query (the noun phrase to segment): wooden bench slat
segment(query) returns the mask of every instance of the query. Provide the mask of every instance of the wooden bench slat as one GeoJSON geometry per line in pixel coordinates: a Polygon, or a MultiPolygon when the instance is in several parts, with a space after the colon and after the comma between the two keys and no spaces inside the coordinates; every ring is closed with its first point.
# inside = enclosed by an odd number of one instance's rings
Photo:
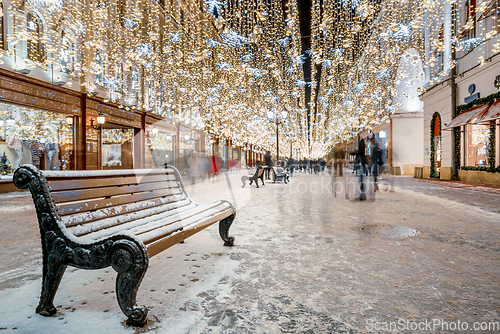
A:
{"type": "MultiPolygon", "coordinates": [[[[171,233],[174,231],[184,227],[185,223],[178,226],[177,222],[196,216],[200,219],[205,215],[208,209],[212,210],[215,209],[216,211],[227,210],[228,206],[221,202],[215,202],[208,205],[201,206],[194,203],[175,209],[158,214],[152,215],[120,225],[116,225],[116,222],[103,220],[98,222],[99,223],[107,224],[111,227],[107,228],[102,228],[91,233],[85,235],[85,237],[94,240],[109,236],[121,232],[125,232],[136,235],[141,239],[148,240],[148,233],[156,235],[157,233],[151,231],[164,228],[165,233],[171,233]],[[141,238],[139,234],[146,235],[145,237],[141,238]]],[[[83,227],[84,229],[88,229],[90,227],[83,227]]],[[[97,225],[96,228],[101,227],[97,225]]],[[[77,230],[76,228],[72,230],[77,230]]]]}
{"type": "Polygon", "coordinates": [[[145,226],[148,230],[145,232],[141,232],[141,229],[134,229],[130,231],[136,235],[145,245],[152,242],[156,241],[169,235],[172,233],[181,229],[187,229],[212,217],[228,210],[228,208],[220,203],[218,205],[212,206],[208,209],[204,206],[196,208],[197,210],[188,211],[178,216],[174,222],[164,225],[154,229],[150,229],[150,225],[145,226]]]}
{"type": "Polygon", "coordinates": [[[70,190],[61,191],[52,193],[53,198],[56,203],[79,201],[87,199],[93,199],[103,197],[112,196],[157,190],[161,189],[178,187],[178,183],[174,181],[165,181],[163,180],[152,183],[117,186],[101,188],[70,190]]]}
{"type": "Polygon", "coordinates": [[[85,212],[61,217],[64,223],[67,228],[107,218],[109,218],[127,214],[171,203],[183,201],[187,198],[184,194],[172,195],[156,199],[138,202],[131,204],[126,204],[109,208],[102,209],[90,212],[85,212]]]}
{"type": "Polygon", "coordinates": [[[176,194],[180,194],[183,192],[178,188],[172,188],[168,189],[165,189],[149,192],[140,193],[126,196],[119,196],[107,199],[97,199],[84,202],[67,204],[57,205],[60,216],[64,216],[70,214],[95,210],[131,203],[133,203],[145,200],[163,197],[176,194]]]}
{"type": "Polygon", "coordinates": [[[164,174],[142,175],[130,175],[112,178],[104,176],[93,178],[76,177],[70,178],[48,178],[47,182],[51,191],[71,190],[107,187],[113,186],[137,184],[164,181],[175,181],[175,175],[170,173],[162,173],[164,174]]]}
{"type": "Polygon", "coordinates": [[[177,232],[164,237],[153,242],[150,242],[146,245],[148,252],[149,257],[153,257],[164,250],[176,244],[194,234],[210,226],[215,222],[219,221],[227,216],[226,210],[210,218],[205,220],[194,228],[183,230],[177,232]]]}
{"type": "Polygon", "coordinates": [[[78,237],[90,235],[93,240],[99,238],[103,235],[113,234],[123,230],[128,230],[134,226],[138,226],[154,219],[149,218],[155,216],[161,217],[160,216],[166,217],[175,215],[177,212],[187,210],[196,207],[196,204],[191,202],[187,199],[186,200],[174,202],[159,206],[153,207],[124,215],[102,219],[98,221],[67,228],[71,233],[78,237]],[[104,233],[96,233],[101,231],[106,230],[104,233]]]}
{"type": "Polygon", "coordinates": [[[221,202],[213,202],[208,205],[198,206],[188,210],[180,212],[178,214],[168,217],[168,219],[160,218],[157,222],[139,226],[128,231],[139,237],[139,239],[145,243],[153,241],[157,239],[154,235],[157,235],[163,229],[168,233],[169,225],[176,222],[182,222],[182,227],[188,226],[193,222],[190,220],[199,220],[200,217],[209,216],[216,212],[225,210],[226,206],[221,202]]]}

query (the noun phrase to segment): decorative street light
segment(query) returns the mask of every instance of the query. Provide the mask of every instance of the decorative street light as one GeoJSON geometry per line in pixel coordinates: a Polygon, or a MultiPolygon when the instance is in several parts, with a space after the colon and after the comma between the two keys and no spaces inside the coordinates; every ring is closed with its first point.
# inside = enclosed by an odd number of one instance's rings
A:
{"type": "Polygon", "coordinates": [[[283,123],[286,119],[288,115],[288,111],[285,109],[280,113],[282,114],[277,114],[275,115],[273,111],[269,111],[267,114],[268,118],[276,124],[276,139],[277,157],[277,161],[279,161],[279,124],[283,123]]]}

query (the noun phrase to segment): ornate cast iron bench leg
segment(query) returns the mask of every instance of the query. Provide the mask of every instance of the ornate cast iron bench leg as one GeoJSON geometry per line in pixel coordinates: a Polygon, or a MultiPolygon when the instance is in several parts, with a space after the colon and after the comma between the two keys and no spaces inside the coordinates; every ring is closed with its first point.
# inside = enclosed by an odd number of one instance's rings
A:
{"type": "Polygon", "coordinates": [[[147,315],[148,311],[146,306],[136,306],[136,297],[139,286],[147,270],[149,261],[145,247],[130,240],[121,240],[114,243],[110,252],[110,260],[112,268],[118,273],[116,281],[116,294],[119,305],[123,313],[128,317],[127,324],[135,326],[144,326],[147,321],[147,315]]]}
{"type": "Polygon", "coordinates": [[[236,212],[236,210],[232,204],[227,201],[224,201],[230,204],[232,208],[233,214],[224,219],[219,222],[219,233],[224,242],[225,247],[226,246],[233,246],[235,238],[231,236],[229,236],[229,229],[231,226],[235,218],[236,212]]]}
{"type": "Polygon", "coordinates": [[[42,289],[39,304],[36,309],[36,313],[46,316],[53,316],[57,311],[53,304],[54,298],[64,273],[67,266],[67,258],[72,256],[71,251],[66,246],[63,240],[56,235],[52,230],[45,233],[45,237],[42,241],[43,259],[42,289]]]}

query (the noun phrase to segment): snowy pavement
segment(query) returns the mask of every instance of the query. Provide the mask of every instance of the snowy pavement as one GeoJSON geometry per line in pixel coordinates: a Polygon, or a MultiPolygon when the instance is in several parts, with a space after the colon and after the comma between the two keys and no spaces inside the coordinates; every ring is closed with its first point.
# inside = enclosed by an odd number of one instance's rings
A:
{"type": "MultiPolygon", "coordinates": [[[[234,173],[215,181],[186,186],[195,201],[202,203],[225,198],[236,204],[238,212],[230,234],[236,237],[235,247],[224,247],[216,224],[150,259],[150,266],[137,295],[138,304],[149,307],[148,325],[140,329],[126,326],[114,294],[115,274],[111,268],[93,271],[68,268],[55,298],[58,314],[47,319],[35,313],[41,284],[41,251],[36,218],[29,193],[0,194],[0,249],[3,255],[0,262],[0,329],[22,333],[337,333],[386,332],[383,326],[393,324],[408,325],[436,321],[467,324],[500,322],[499,255],[500,194],[493,188],[469,187],[402,177],[385,177],[373,201],[346,200],[343,186],[337,186],[337,198],[332,191],[332,176],[297,174],[288,185],[268,183],[257,190],[254,185],[241,188],[240,174],[234,173]]],[[[338,185],[344,185],[353,177],[348,173],[346,178],[337,178],[338,185]]],[[[393,332],[411,332],[402,325],[393,332]]],[[[450,332],[440,328],[421,332],[450,332]]],[[[477,333],[497,332],[485,330],[477,333]]]]}

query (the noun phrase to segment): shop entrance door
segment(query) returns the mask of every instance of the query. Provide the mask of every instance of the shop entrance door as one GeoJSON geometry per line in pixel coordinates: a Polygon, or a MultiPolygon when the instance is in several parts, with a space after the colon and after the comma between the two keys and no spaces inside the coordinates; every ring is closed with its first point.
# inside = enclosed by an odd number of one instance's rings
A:
{"type": "Polygon", "coordinates": [[[106,123],[102,126],[101,153],[100,157],[101,169],[105,170],[114,169],[132,169],[134,165],[133,161],[134,141],[134,129],[120,125],[111,123],[106,123]]]}

